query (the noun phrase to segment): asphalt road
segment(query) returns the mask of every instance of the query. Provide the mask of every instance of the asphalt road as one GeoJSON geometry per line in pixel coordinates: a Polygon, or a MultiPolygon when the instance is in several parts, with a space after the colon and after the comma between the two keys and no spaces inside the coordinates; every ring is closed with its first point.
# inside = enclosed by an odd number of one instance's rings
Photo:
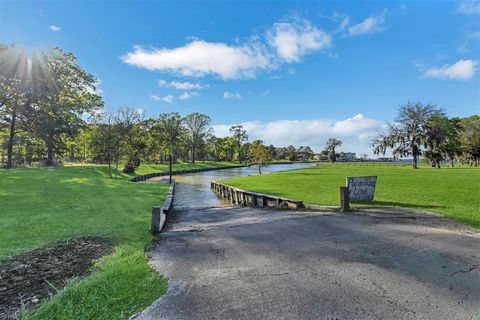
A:
{"type": "Polygon", "coordinates": [[[211,209],[180,212],[167,224],[167,230],[157,241],[151,260],[152,265],[169,279],[169,291],[135,319],[436,319],[477,319],[480,315],[480,232],[457,223],[425,214],[417,214],[394,210],[368,211],[353,214],[304,213],[246,208],[216,208],[211,209]]]}

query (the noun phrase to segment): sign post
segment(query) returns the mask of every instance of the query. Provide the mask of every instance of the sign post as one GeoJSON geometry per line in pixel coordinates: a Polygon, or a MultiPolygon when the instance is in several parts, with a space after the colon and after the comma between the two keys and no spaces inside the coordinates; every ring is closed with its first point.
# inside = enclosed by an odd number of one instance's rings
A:
{"type": "Polygon", "coordinates": [[[347,212],[350,210],[349,201],[349,192],[348,187],[340,187],[340,212],[347,212]]]}
{"type": "Polygon", "coordinates": [[[375,192],[377,177],[375,176],[362,176],[358,177],[346,177],[346,185],[349,191],[349,201],[373,201],[375,192]]]}

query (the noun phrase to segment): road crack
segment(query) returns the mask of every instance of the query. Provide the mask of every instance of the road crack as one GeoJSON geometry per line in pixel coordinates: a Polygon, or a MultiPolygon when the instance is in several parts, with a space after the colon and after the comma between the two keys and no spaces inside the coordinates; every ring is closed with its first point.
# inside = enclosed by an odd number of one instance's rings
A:
{"type": "Polygon", "coordinates": [[[473,265],[469,268],[465,270],[461,269],[458,270],[450,274],[450,276],[454,276],[459,273],[468,273],[473,271],[477,269],[479,269],[480,271],[480,264],[476,264],[478,265],[473,265]]]}

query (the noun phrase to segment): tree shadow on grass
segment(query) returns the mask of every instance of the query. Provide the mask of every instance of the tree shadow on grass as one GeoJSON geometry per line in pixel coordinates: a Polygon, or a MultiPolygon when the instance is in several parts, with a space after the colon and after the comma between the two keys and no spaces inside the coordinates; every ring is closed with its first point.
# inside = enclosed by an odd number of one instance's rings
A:
{"type": "Polygon", "coordinates": [[[435,205],[427,205],[408,203],[393,201],[377,200],[373,200],[375,201],[367,202],[366,201],[360,202],[352,202],[352,205],[360,205],[363,207],[401,207],[406,208],[427,209],[432,209],[445,208],[445,206],[435,205]]]}

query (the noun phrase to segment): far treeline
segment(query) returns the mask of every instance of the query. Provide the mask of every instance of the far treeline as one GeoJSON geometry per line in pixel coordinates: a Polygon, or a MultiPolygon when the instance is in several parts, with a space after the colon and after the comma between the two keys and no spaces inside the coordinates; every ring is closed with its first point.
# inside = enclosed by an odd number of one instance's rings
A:
{"type": "MultiPolygon", "coordinates": [[[[316,154],[307,146],[278,148],[272,145],[266,146],[260,139],[249,143],[247,133],[241,125],[231,126],[229,137],[217,137],[213,135],[209,116],[201,113],[192,113],[183,117],[175,112],[162,114],[155,118],[147,118],[135,108],[122,108],[112,113],[102,111],[104,103],[96,88],[98,81],[79,66],[74,55],[57,48],[33,52],[30,57],[26,50],[16,47],[0,46],[0,163],[8,168],[40,162],[48,166],[58,164],[61,160],[108,164],[111,176],[117,173],[120,165],[124,173],[133,173],[143,163],[156,163],[199,160],[230,161],[259,165],[260,173],[262,165],[274,160],[311,160],[316,154]]],[[[394,157],[413,156],[415,168],[418,158],[422,155],[433,164],[438,166],[446,159],[453,161],[457,160],[472,165],[479,165],[480,153],[480,117],[474,116],[462,119],[456,118],[448,119],[442,111],[433,106],[416,103],[402,106],[395,123],[388,125],[387,132],[374,141],[374,151],[378,154],[384,154],[388,148],[392,148],[394,157]]],[[[332,138],[327,141],[326,148],[315,158],[333,161],[346,157],[344,153],[335,153],[342,141],[332,138]]]]}

